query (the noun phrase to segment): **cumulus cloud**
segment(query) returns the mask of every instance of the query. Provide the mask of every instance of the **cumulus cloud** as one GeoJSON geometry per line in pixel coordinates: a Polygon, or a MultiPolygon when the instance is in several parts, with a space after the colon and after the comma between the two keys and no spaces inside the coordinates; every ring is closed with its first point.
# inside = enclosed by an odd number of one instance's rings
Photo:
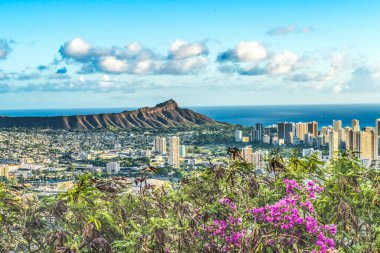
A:
{"type": "Polygon", "coordinates": [[[267,31],[266,34],[272,36],[276,36],[287,35],[293,33],[309,33],[314,31],[314,28],[313,28],[309,26],[305,26],[301,28],[299,28],[296,24],[292,24],[290,25],[273,28],[267,31]]]}
{"type": "Polygon", "coordinates": [[[178,75],[191,74],[195,73],[205,66],[206,58],[208,51],[205,44],[197,42],[193,43],[189,43],[179,40],[175,41],[170,45],[168,55],[160,55],[136,42],[132,42],[124,47],[119,47],[115,46],[108,48],[104,48],[94,47],[84,40],[79,38],[67,42],[62,46],[59,51],[63,59],[69,62],[73,61],[81,64],[81,68],[80,73],[99,73],[97,72],[112,74],[135,74],[139,75],[150,74],[174,74],[178,75]]]}
{"type": "Polygon", "coordinates": [[[231,49],[223,52],[219,54],[217,60],[220,62],[225,62],[229,61],[238,62],[252,62],[259,61],[265,59],[268,55],[267,49],[260,43],[255,41],[251,41],[245,42],[243,41],[236,45],[234,49],[231,49]]]}
{"type": "Polygon", "coordinates": [[[222,73],[237,73],[240,75],[250,76],[267,75],[279,75],[286,74],[300,67],[300,63],[301,57],[287,49],[280,53],[270,53],[261,43],[254,41],[250,41],[248,42],[241,42],[232,49],[223,52],[218,55],[217,60],[220,65],[218,68],[222,73]]]}
{"type": "Polygon", "coordinates": [[[272,57],[267,67],[268,71],[272,74],[285,74],[289,72],[294,69],[297,65],[299,61],[300,58],[294,53],[290,51],[286,50],[281,53],[277,54],[276,54],[272,57]]]}
{"type": "Polygon", "coordinates": [[[342,84],[342,91],[368,92],[379,92],[380,90],[380,69],[376,67],[366,66],[361,66],[352,71],[350,79],[346,82],[342,84]]]}
{"type": "Polygon", "coordinates": [[[59,51],[64,58],[69,58],[74,59],[79,61],[84,60],[86,59],[90,52],[91,46],[89,43],[84,40],[80,38],[76,38],[72,40],[67,42],[62,46],[61,47],[59,51]]]}
{"type": "Polygon", "coordinates": [[[11,53],[12,49],[10,45],[11,43],[10,41],[2,39],[0,39],[0,60],[6,59],[9,54],[11,53]]]}
{"type": "Polygon", "coordinates": [[[184,59],[189,58],[195,56],[205,55],[209,52],[208,51],[205,44],[201,43],[187,43],[181,40],[176,40],[171,44],[169,52],[169,58],[180,59],[184,59]]]}
{"type": "Polygon", "coordinates": [[[166,61],[159,68],[159,73],[164,74],[182,75],[183,74],[195,74],[206,66],[208,61],[206,57],[202,56],[195,56],[197,57],[192,57],[183,59],[166,61]]]}

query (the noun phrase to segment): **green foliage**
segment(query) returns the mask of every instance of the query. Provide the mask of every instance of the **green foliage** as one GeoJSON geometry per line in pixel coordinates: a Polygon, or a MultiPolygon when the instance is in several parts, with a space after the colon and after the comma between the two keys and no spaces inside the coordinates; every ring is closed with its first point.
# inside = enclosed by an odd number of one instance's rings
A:
{"type": "Polygon", "coordinates": [[[0,252],[169,252],[219,252],[226,248],[226,243],[219,237],[211,236],[207,233],[215,220],[226,220],[230,217],[241,218],[241,223],[231,226],[229,233],[236,229],[244,231],[244,236],[238,245],[228,246],[228,252],[309,252],[310,248],[304,243],[294,243],[290,248],[268,245],[266,238],[281,239],[283,235],[276,234],[265,226],[257,223],[247,212],[253,208],[273,204],[285,195],[284,178],[294,179],[300,184],[308,180],[315,180],[325,188],[313,201],[317,218],[321,224],[335,224],[338,230],[334,239],[338,252],[377,252],[380,247],[380,172],[372,167],[366,168],[356,159],[346,155],[324,164],[317,157],[299,158],[296,153],[286,162],[277,152],[268,156],[268,165],[265,171],[257,171],[252,165],[238,159],[232,160],[227,168],[214,166],[185,175],[179,183],[158,185],[154,186],[147,180],[152,171],[144,170],[134,179],[133,188],[126,178],[113,178],[103,179],[88,175],[82,176],[70,190],[57,196],[38,197],[25,187],[11,186],[0,182],[0,252]],[[237,207],[233,210],[219,203],[222,198],[229,198],[237,207]]]}

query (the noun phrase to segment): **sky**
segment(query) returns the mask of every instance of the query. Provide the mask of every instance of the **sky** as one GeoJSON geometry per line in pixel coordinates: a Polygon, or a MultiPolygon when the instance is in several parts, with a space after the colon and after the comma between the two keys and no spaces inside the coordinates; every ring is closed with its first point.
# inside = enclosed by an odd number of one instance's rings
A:
{"type": "Polygon", "coordinates": [[[379,103],[380,91],[380,1],[339,0],[333,1],[316,0],[304,1],[289,0],[211,1],[128,0],[120,1],[76,1],[0,0],[0,109],[52,108],[86,108],[151,106],[171,98],[186,106],[300,104],[379,103]]]}

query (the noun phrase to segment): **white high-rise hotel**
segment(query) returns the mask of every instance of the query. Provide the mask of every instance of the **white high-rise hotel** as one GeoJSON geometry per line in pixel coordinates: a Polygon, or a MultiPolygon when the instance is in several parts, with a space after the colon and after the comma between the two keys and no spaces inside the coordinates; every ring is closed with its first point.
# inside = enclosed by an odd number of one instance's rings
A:
{"type": "Polygon", "coordinates": [[[162,154],[166,154],[167,150],[166,152],[166,138],[162,137],[157,137],[159,136],[155,137],[154,144],[154,151],[159,153],[162,154]]]}
{"type": "Polygon", "coordinates": [[[175,136],[169,138],[169,164],[174,168],[179,168],[180,166],[180,141],[179,137],[175,136]]]}

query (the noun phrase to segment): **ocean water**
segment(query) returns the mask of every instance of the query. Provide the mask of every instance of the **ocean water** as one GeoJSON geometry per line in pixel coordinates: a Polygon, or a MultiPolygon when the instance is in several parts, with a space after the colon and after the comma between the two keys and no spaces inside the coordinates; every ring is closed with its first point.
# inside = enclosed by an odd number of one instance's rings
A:
{"type": "MultiPolygon", "coordinates": [[[[290,122],[300,122],[317,121],[320,127],[331,125],[333,120],[343,120],[343,126],[350,125],[352,119],[359,119],[361,127],[370,126],[374,126],[376,118],[380,118],[380,104],[352,104],[350,105],[276,105],[254,106],[202,106],[186,107],[195,111],[206,115],[215,120],[235,124],[250,126],[256,123],[261,123],[265,125],[270,125],[279,122],[287,121],[290,122]]],[[[79,108],[77,109],[28,109],[6,110],[0,110],[0,115],[17,117],[26,116],[55,116],[82,115],[100,113],[117,113],[127,109],[128,111],[137,108],[79,108]]]]}

